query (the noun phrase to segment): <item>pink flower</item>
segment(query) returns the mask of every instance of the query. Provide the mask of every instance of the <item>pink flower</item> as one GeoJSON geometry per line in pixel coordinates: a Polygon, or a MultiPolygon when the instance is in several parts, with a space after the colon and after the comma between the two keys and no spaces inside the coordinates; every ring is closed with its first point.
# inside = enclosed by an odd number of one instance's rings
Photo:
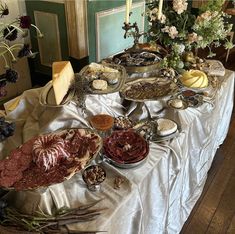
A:
{"type": "Polygon", "coordinates": [[[177,37],[178,36],[178,32],[175,26],[172,26],[168,27],[170,26],[165,26],[162,30],[162,32],[168,33],[169,36],[171,36],[169,37],[173,39],[177,37]]]}
{"type": "Polygon", "coordinates": [[[173,9],[178,13],[176,14],[180,14],[183,13],[186,9],[187,11],[187,7],[188,5],[187,0],[173,0],[173,9]]]}
{"type": "Polygon", "coordinates": [[[218,12],[217,11],[213,12],[209,11],[207,11],[203,13],[197,17],[196,22],[199,22],[207,20],[208,21],[217,16],[218,14],[218,12]]]}
{"type": "Polygon", "coordinates": [[[188,41],[190,44],[194,42],[197,42],[198,40],[198,35],[197,34],[193,32],[194,33],[188,34],[188,41]]]}

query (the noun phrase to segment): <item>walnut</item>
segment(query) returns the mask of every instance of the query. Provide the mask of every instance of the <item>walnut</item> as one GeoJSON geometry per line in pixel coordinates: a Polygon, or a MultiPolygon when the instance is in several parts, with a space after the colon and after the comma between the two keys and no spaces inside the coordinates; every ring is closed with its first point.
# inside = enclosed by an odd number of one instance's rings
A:
{"type": "Polygon", "coordinates": [[[115,176],[114,183],[114,189],[120,189],[121,185],[124,181],[124,178],[119,176],[117,176],[116,178],[115,176]]]}

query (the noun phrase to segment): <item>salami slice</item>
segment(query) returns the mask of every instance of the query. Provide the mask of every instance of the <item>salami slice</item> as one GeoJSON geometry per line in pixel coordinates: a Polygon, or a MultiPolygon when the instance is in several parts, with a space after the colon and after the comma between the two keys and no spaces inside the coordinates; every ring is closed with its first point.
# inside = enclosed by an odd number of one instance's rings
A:
{"type": "Polygon", "coordinates": [[[33,145],[35,141],[37,138],[38,137],[35,137],[26,142],[21,146],[21,150],[23,153],[28,155],[32,153],[33,145]]]}

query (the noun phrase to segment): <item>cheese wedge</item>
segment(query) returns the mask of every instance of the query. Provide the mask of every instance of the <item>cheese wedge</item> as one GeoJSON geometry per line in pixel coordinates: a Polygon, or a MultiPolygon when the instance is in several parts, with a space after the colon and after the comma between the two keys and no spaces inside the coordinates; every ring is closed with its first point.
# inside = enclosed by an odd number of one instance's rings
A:
{"type": "Polygon", "coordinates": [[[54,91],[56,103],[58,105],[60,105],[68,91],[71,85],[74,80],[74,76],[75,77],[73,69],[70,62],[68,61],[61,61],[59,62],[54,62],[52,66],[52,71],[53,75],[52,79],[52,83],[54,91]]]}

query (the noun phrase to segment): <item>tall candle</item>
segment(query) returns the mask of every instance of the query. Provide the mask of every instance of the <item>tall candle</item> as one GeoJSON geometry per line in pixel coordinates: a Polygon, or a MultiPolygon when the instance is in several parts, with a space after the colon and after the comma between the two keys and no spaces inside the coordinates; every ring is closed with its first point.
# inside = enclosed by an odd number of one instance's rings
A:
{"type": "Polygon", "coordinates": [[[159,4],[158,13],[158,20],[160,20],[162,15],[162,14],[163,0],[159,0],[159,4]]]}
{"type": "Polygon", "coordinates": [[[126,16],[125,23],[128,24],[129,23],[129,19],[130,7],[130,0],[126,0],[126,16]]]}
{"type": "Polygon", "coordinates": [[[129,4],[130,6],[129,9],[131,13],[132,5],[132,0],[129,0],[129,4]]]}

